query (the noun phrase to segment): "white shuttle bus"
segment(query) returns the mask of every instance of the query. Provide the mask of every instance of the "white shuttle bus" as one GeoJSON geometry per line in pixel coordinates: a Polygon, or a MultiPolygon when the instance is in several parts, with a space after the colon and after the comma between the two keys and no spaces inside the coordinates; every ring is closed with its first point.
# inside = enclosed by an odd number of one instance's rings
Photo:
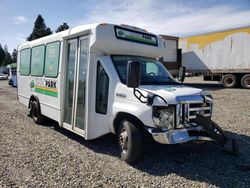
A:
{"type": "Polygon", "coordinates": [[[212,97],[201,90],[185,86],[175,80],[159,61],[163,57],[168,46],[160,37],[134,26],[106,24],[100,24],[82,25],[29,42],[19,45],[18,50],[18,66],[17,70],[18,92],[19,101],[30,108],[30,114],[36,124],[41,124],[46,117],[53,119],[62,127],[82,136],[87,140],[94,139],[109,133],[117,134],[118,142],[122,159],[128,162],[136,162],[140,157],[144,134],[151,135],[154,140],[163,144],[175,144],[201,140],[213,141],[224,146],[227,139],[219,127],[216,133],[211,131],[211,126],[216,127],[210,119],[212,112],[213,101],[212,97]]]}

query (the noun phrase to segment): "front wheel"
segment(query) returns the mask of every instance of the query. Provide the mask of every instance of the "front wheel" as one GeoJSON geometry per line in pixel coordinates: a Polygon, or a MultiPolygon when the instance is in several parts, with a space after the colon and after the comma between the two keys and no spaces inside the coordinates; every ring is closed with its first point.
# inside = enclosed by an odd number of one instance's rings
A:
{"type": "Polygon", "coordinates": [[[142,145],[141,138],[141,133],[139,129],[137,128],[133,122],[126,120],[122,120],[118,132],[118,138],[119,148],[121,153],[121,157],[125,162],[130,163],[136,162],[140,159],[141,153],[141,143],[142,145]]]}

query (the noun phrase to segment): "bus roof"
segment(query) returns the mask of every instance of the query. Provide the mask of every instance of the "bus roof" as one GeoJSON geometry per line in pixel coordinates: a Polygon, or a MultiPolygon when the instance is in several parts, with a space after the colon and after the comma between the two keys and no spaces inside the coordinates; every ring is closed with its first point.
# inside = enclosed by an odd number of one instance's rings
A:
{"type": "Polygon", "coordinates": [[[90,34],[90,50],[93,52],[105,54],[128,54],[135,55],[152,57],[156,58],[164,56],[166,49],[166,44],[162,41],[160,36],[146,31],[146,30],[136,27],[122,24],[120,25],[111,24],[103,23],[98,24],[80,25],[61,32],[57,33],[31,41],[24,43],[18,46],[18,51],[23,49],[30,48],[44,44],[56,41],[61,41],[71,39],[89,34],[90,34]]]}
{"type": "MultiPolygon", "coordinates": [[[[79,25],[60,32],[49,35],[41,38],[30,41],[28,41],[24,43],[18,45],[18,49],[29,48],[27,47],[33,46],[38,44],[36,43],[40,43],[44,41],[48,41],[53,40],[53,41],[58,40],[62,40],[62,38],[83,32],[88,30],[92,30],[96,29],[99,25],[114,25],[116,24],[104,23],[95,23],[93,24],[79,25]]],[[[120,26],[128,28],[145,32],[150,33],[145,30],[134,26],[124,25],[126,24],[121,24],[120,26]]]]}
{"type": "Polygon", "coordinates": [[[88,30],[91,30],[96,28],[96,27],[101,24],[95,24],[79,25],[68,29],[63,31],[46,36],[41,38],[30,41],[28,41],[24,43],[18,45],[18,49],[28,48],[29,47],[35,45],[44,41],[48,41],[52,40],[56,41],[57,40],[61,40],[65,37],[71,35],[88,30]]]}

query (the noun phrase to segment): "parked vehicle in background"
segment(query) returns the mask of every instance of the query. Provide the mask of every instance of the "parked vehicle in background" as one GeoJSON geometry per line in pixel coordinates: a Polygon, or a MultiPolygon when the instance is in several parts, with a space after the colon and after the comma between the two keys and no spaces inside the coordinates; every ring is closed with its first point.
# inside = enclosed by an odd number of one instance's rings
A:
{"type": "Polygon", "coordinates": [[[7,80],[8,78],[8,76],[2,73],[0,73],[0,80],[7,80]]]}
{"type": "Polygon", "coordinates": [[[7,75],[8,75],[8,68],[4,66],[5,67],[0,67],[0,73],[7,75]]]}
{"type": "Polygon", "coordinates": [[[165,53],[161,61],[161,62],[175,78],[178,75],[179,69],[181,66],[181,60],[182,52],[180,48],[179,50],[179,43],[178,45],[179,37],[166,35],[159,35],[161,36],[163,41],[165,41],[166,48],[165,53]]]}
{"type": "Polygon", "coordinates": [[[209,81],[221,81],[225,87],[230,88],[236,87],[240,85],[244,88],[250,89],[250,26],[245,26],[247,27],[236,28],[220,31],[185,37],[179,39],[179,47],[182,48],[182,66],[185,66],[187,71],[193,74],[201,74],[204,76],[204,80],[209,81]]]}
{"type": "MultiPolygon", "coordinates": [[[[89,140],[94,139],[109,133],[116,134],[122,159],[128,162],[134,162],[140,159],[143,138],[145,134],[149,135],[156,141],[163,144],[175,144],[201,140],[217,142],[223,147],[227,141],[220,129],[214,127],[211,123],[213,100],[211,95],[199,89],[186,86],[176,81],[163,65],[158,61],[165,55],[167,43],[161,37],[134,26],[106,24],[82,25],[29,42],[19,45],[18,50],[18,67],[17,71],[18,85],[18,99],[30,109],[30,114],[36,124],[41,124],[46,116],[58,122],[60,126],[73,132],[89,140]]],[[[181,69],[180,82],[184,79],[185,69],[181,69]]]]}
{"type": "Polygon", "coordinates": [[[14,70],[16,74],[17,63],[11,63],[13,64],[9,64],[7,65],[8,79],[10,79],[12,75],[12,73],[14,70]]]}
{"type": "Polygon", "coordinates": [[[14,86],[12,87],[17,87],[17,79],[16,70],[15,69],[11,69],[10,72],[9,81],[9,85],[14,86]]]}

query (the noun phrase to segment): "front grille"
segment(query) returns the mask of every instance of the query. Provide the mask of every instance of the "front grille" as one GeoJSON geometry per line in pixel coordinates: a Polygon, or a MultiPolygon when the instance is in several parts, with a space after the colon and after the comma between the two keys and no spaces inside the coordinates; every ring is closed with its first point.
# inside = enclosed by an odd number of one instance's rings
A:
{"type": "Polygon", "coordinates": [[[193,123],[196,117],[196,114],[201,114],[206,117],[211,117],[211,103],[194,102],[190,102],[181,105],[180,113],[180,123],[182,124],[189,123],[193,123]]]}
{"type": "Polygon", "coordinates": [[[198,113],[201,114],[206,117],[210,117],[211,115],[211,104],[209,103],[189,103],[188,118],[189,121],[194,120],[196,118],[196,114],[198,113]]]}

